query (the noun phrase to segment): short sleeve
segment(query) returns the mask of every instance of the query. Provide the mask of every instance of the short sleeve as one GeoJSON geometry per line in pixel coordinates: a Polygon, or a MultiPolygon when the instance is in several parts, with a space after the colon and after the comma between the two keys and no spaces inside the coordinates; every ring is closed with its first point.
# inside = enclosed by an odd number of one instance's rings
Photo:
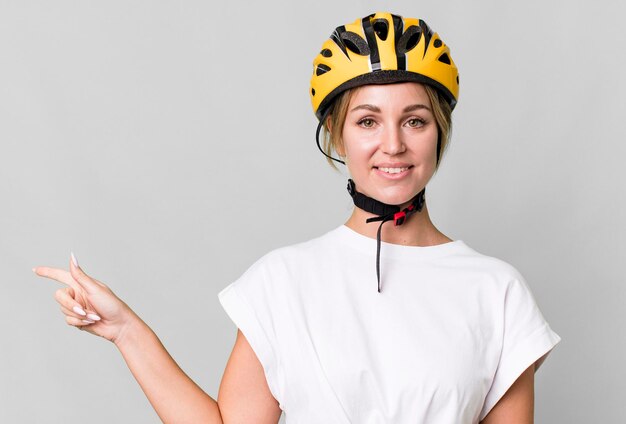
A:
{"type": "Polygon", "coordinates": [[[269,302],[267,288],[265,282],[265,276],[257,262],[238,279],[220,291],[218,297],[223,308],[234,323],[245,336],[263,367],[268,386],[276,400],[280,400],[278,391],[277,372],[277,359],[273,345],[271,306],[269,302]]]}
{"type": "Polygon", "coordinates": [[[484,418],[523,372],[535,362],[535,373],[561,338],[550,327],[544,318],[529,287],[523,277],[512,280],[507,289],[504,301],[503,334],[501,354],[491,387],[486,396],[480,415],[480,421],[484,418]]]}

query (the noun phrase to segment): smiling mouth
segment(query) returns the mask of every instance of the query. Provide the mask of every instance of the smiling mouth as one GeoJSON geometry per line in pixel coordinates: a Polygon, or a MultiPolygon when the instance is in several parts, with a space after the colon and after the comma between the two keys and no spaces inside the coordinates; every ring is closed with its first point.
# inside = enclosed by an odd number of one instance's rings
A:
{"type": "Polygon", "coordinates": [[[374,167],[374,168],[386,173],[393,174],[395,174],[403,172],[413,167],[411,166],[407,166],[409,167],[374,167]]]}

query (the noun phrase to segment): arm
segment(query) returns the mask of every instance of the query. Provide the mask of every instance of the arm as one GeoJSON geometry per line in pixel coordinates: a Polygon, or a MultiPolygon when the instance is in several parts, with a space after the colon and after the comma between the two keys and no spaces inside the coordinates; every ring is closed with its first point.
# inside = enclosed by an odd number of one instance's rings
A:
{"type": "Polygon", "coordinates": [[[55,296],[68,324],[104,338],[114,343],[121,353],[129,368],[159,416],[164,423],[178,423],[234,424],[251,422],[249,417],[254,417],[254,422],[262,424],[276,424],[281,412],[267,385],[262,366],[244,336],[239,332],[220,387],[220,405],[191,380],[174,361],[153,331],[120,299],[103,283],[85,274],[76,263],[70,262],[70,272],[61,269],[46,267],[36,267],[32,270],[38,275],[64,283],[67,287],[57,290],[55,296]]]}
{"type": "Polygon", "coordinates": [[[253,422],[257,424],[277,424],[282,411],[269,390],[262,366],[243,334],[238,329],[236,342],[228,362],[221,382],[218,396],[219,404],[194,383],[178,366],[165,349],[155,334],[139,319],[135,329],[128,329],[116,344],[134,376],[159,416],[164,423],[174,423],[245,424],[253,422]]]}
{"type": "Polygon", "coordinates": [[[245,424],[249,423],[262,424],[274,424],[278,423],[282,411],[269,389],[263,367],[242,332],[238,329],[236,342],[225,369],[218,393],[218,400],[223,420],[229,424],[245,424]]]}
{"type": "Polygon", "coordinates": [[[137,315],[135,319],[129,324],[115,341],[115,345],[120,351],[130,370],[163,423],[196,423],[219,424],[223,423],[217,402],[213,399],[188,377],[169,354],[156,335],[137,315]]]}
{"type": "Polygon", "coordinates": [[[534,379],[535,365],[534,363],[524,371],[496,404],[482,421],[481,424],[533,424],[534,420],[534,379]]]}

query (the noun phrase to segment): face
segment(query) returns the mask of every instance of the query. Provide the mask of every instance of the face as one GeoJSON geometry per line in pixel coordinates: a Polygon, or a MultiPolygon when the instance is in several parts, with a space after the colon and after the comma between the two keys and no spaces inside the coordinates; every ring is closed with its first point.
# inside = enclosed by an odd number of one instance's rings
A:
{"type": "Polygon", "coordinates": [[[384,203],[398,205],[405,204],[424,188],[436,170],[436,155],[438,131],[429,97],[421,84],[408,82],[406,83],[364,86],[355,91],[350,100],[342,134],[343,146],[337,152],[345,158],[346,164],[358,191],[384,203]]]}

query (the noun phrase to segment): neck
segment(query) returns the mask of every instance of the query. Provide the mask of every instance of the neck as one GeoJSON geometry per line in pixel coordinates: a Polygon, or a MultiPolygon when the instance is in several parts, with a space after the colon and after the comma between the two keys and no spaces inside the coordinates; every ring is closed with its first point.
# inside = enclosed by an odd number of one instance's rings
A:
{"type": "MultiPolygon", "coordinates": [[[[424,204],[422,210],[411,215],[403,225],[395,226],[392,221],[384,225],[382,229],[381,240],[388,243],[413,246],[428,246],[440,244],[452,241],[452,240],[439,231],[433,224],[430,219],[426,202],[424,204]]],[[[345,225],[355,231],[370,238],[376,239],[376,233],[378,229],[378,223],[366,223],[366,219],[377,216],[354,206],[353,212],[345,224],[345,225]]]]}

